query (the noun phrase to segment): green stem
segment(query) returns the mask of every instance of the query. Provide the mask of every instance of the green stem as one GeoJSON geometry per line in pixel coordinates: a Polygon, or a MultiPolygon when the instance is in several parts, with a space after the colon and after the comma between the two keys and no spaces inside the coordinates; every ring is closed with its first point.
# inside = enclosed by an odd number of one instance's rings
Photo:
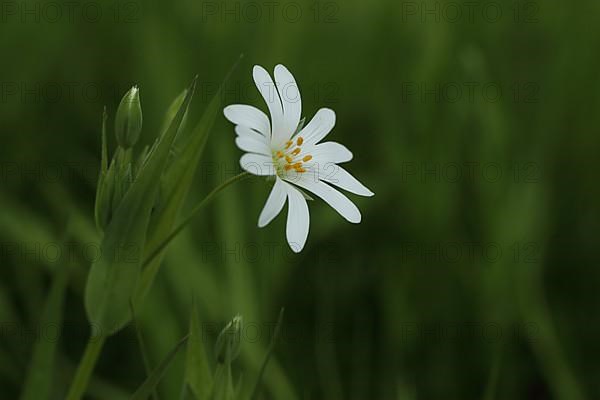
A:
{"type": "Polygon", "coordinates": [[[164,241],[160,243],[142,264],[142,269],[149,265],[170,243],[193,219],[199,211],[215,197],[219,192],[236,182],[247,178],[252,175],[247,172],[243,172],[227,180],[215,188],[202,200],[195,206],[193,208],[190,213],[167,237],[164,241]]]}
{"type": "Polygon", "coordinates": [[[107,337],[105,336],[91,337],[88,342],[85,350],[68,393],[66,400],[80,400],[85,391],[101,350],[107,337]]]}

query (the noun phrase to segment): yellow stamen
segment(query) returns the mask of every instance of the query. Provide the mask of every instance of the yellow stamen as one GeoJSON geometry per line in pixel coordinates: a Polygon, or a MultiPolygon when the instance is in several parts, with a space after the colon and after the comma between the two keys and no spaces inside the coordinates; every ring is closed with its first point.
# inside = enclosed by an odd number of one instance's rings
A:
{"type": "Polygon", "coordinates": [[[295,171],[299,173],[303,173],[307,171],[303,168],[299,167],[300,168],[295,168],[295,171]]]}
{"type": "Polygon", "coordinates": [[[295,156],[299,154],[301,151],[301,149],[299,148],[297,148],[293,150],[291,154],[295,156]]]}
{"type": "Polygon", "coordinates": [[[287,149],[294,143],[291,141],[287,141],[286,144],[285,148],[287,149]]]}
{"type": "Polygon", "coordinates": [[[293,160],[292,157],[288,156],[285,156],[286,161],[291,164],[293,160]]]}
{"type": "Polygon", "coordinates": [[[295,169],[299,168],[303,165],[302,164],[301,162],[298,162],[294,164],[291,166],[295,169]]]}
{"type": "Polygon", "coordinates": [[[287,171],[289,171],[292,167],[293,166],[289,164],[285,164],[287,165],[284,165],[284,169],[287,171]]]}
{"type": "Polygon", "coordinates": [[[312,158],[312,156],[310,155],[306,155],[302,160],[303,162],[307,162],[311,160],[312,158]]]}
{"type": "Polygon", "coordinates": [[[300,146],[303,144],[303,139],[302,137],[298,137],[297,141],[297,145],[300,146]]]}
{"type": "Polygon", "coordinates": [[[276,155],[278,159],[284,157],[284,155],[282,151],[278,151],[276,154],[276,155]]]}

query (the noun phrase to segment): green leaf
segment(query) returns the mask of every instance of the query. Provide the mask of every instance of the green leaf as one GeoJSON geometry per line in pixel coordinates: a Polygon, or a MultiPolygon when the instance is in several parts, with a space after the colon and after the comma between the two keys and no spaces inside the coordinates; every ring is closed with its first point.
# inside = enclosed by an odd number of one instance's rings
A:
{"type": "Polygon", "coordinates": [[[213,383],[209,365],[203,341],[202,331],[200,324],[196,304],[194,301],[190,322],[190,337],[188,342],[186,363],[185,382],[190,388],[196,400],[208,400],[211,392],[213,383]]]}
{"type": "MultiPolygon", "coordinates": [[[[176,114],[177,111],[181,105],[187,93],[187,89],[186,89],[176,97],[171,104],[165,114],[165,118],[163,124],[162,131],[166,131],[170,123],[176,114]]],[[[182,130],[185,129],[188,114],[186,113],[183,118],[179,131],[181,133],[182,130]]],[[[175,141],[175,146],[177,146],[177,137],[175,141]]]]}
{"type": "Polygon", "coordinates": [[[171,364],[174,358],[187,342],[188,338],[187,335],[182,339],[180,340],[167,356],[144,382],[136,391],[132,396],[130,400],[145,400],[149,398],[154,391],[162,378],[171,364]]]}
{"type": "Polygon", "coordinates": [[[124,326],[130,319],[129,303],[134,294],[139,281],[141,266],[141,258],[145,245],[150,216],[158,191],[156,180],[164,170],[172,144],[184,114],[190,103],[196,83],[195,78],[185,99],[166,133],[161,136],[149,155],[148,159],[118,206],[106,229],[100,247],[102,256],[93,263],[88,276],[85,294],[85,306],[90,324],[104,335],[113,334],[124,326]]]}
{"type": "MultiPolygon", "coordinates": [[[[183,151],[175,157],[165,173],[161,182],[161,202],[155,211],[149,230],[148,242],[144,252],[144,260],[169,236],[177,219],[193,181],[197,166],[220,108],[220,89],[215,95],[205,111],[203,116],[183,145],[183,151]]],[[[141,303],[149,290],[160,267],[164,253],[157,257],[142,271],[142,278],[135,299],[135,304],[141,303]]]]}
{"type": "MultiPolygon", "coordinates": [[[[39,400],[48,399],[50,396],[54,374],[56,370],[55,359],[57,349],[58,341],[48,337],[41,337],[35,344],[31,361],[29,367],[28,372],[20,399],[23,400],[39,400]]],[[[48,295],[40,323],[41,327],[48,327],[52,326],[56,327],[58,333],[61,331],[63,316],[63,307],[67,278],[67,269],[65,267],[56,273],[52,286],[48,295]]]]}
{"type": "Polygon", "coordinates": [[[97,185],[95,204],[95,218],[96,226],[99,231],[102,231],[109,219],[110,207],[110,203],[109,199],[112,197],[112,193],[107,193],[111,186],[106,184],[108,172],[108,160],[106,124],[107,118],[106,108],[105,106],[103,113],[101,140],[101,167],[97,185]]]}

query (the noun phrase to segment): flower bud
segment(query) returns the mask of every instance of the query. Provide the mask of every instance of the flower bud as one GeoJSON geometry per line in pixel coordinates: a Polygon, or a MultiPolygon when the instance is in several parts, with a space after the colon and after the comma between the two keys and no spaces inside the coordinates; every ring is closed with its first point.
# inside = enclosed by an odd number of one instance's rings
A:
{"type": "Polygon", "coordinates": [[[124,96],[121,101],[117,110],[115,120],[115,132],[117,141],[120,146],[126,149],[131,147],[138,141],[142,127],[142,112],[139,95],[139,89],[134,85],[124,96]]]}
{"type": "Polygon", "coordinates": [[[241,348],[241,335],[243,320],[241,316],[237,315],[226,325],[217,338],[215,346],[215,351],[217,362],[222,364],[226,362],[230,363],[239,356],[241,348]]]}

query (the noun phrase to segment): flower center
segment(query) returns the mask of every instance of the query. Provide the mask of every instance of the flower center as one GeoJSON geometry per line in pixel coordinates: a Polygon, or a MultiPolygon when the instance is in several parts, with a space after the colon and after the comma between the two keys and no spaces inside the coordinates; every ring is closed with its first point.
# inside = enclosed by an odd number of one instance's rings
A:
{"type": "Polygon", "coordinates": [[[306,155],[302,154],[302,145],[305,140],[301,137],[296,138],[296,147],[294,148],[294,141],[291,140],[286,143],[284,148],[277,151],[273,151],[273,160],[276,167],[277,174],[281,176],[293,170],[298,173],[303,173],[307,171],[304,164],[314,158],[310,155],[306,155]]]}

